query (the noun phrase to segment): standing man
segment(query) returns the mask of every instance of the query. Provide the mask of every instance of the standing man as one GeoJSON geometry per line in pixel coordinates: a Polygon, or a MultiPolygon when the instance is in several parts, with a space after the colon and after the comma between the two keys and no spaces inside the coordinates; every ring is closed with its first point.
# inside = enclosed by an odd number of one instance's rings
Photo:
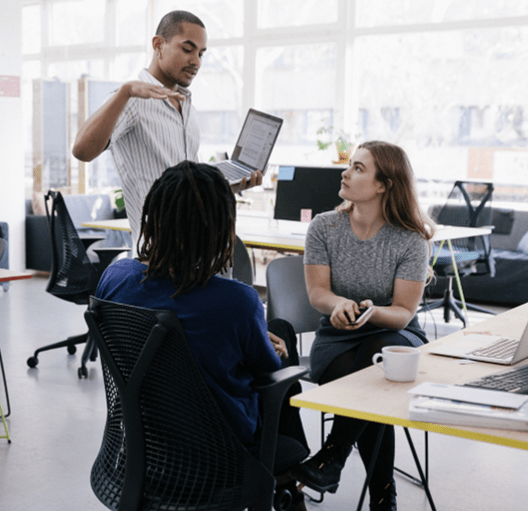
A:
{"type": "MultiPolygon", "coordinates": [[[[82,125],[77,134],[72,153],[78,160],[90,162],[108,148],[112,154],[121,183],[132,232],[133,248],[139,239],[141,214],[144,201],[154,181],[159,178],[165,169],[176,165],[183,160],[197,161],[200,138],[198,118],[188,89],[201,66],[203,56],[207,48],[207,33],[203,23],[197,16],[185,11],[173,11],[163,17],[152,40],[154,53],[148,69],[142,70],[137,81],[126,82],[82,125]]],[[[249,182],[246,178],[232,191],[236,192],[262,183],[262,175],[253,173],[249,182]]]]}

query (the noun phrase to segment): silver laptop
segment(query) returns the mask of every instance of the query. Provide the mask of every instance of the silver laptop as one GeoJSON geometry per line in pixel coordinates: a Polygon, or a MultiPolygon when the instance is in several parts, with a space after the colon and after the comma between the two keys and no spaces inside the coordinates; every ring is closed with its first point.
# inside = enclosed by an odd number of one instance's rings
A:
{"type": "Polygon", "coordinates": [[[528,358],[528,323],[520,339],[509,338],[482,334],[470,334],[430,349],[429,352],[434,354],[505,365],[512,365],[524,359],[528,358]]]}
{"type": "Polygon", "coordinates": [[[254,109],[250,109],[243,125],[231,157],[231,159],[214,163],[213,165],[219,168],[231,184],[236,184],[241,181],[243,177],[250,177],[250,172],[260,170],[264,175],[267,164],[276,141],[283,122],[282,119],[254,109]]]}

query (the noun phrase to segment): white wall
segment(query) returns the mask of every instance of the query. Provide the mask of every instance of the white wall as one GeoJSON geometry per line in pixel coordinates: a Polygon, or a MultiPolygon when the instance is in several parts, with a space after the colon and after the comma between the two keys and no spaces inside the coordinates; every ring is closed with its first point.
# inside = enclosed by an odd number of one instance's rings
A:
{"type": "MultiPolygon", "coordinates": [[[[22,98],[0,95],[0,220],[9,223],[9,247],[10,269],[21,270],[25,268],[24,184],[22,98]]],[[[21,9],[22,3],[18,0],[2,0],[0,20],[0,76],[14,76],[21,80],[22,70],[22,24],[21,9]]]]}

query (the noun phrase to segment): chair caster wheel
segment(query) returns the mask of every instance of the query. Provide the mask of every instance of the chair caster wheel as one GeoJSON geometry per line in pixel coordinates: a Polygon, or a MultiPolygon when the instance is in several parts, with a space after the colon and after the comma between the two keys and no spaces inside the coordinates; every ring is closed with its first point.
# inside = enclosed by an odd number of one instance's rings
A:
{"type": "Polygon", "coordinates": [[[31,368],[33,368],[37,366],[38,362],[38,358],[36,357],[31,357],[27,359],[27,365],[31,368]]]}
{"type": "Polygon", "coordinates": [[[77,349],[78,348],[74,345],[69,345],[71,346],[67,346],[67,349],[68,353],[72,355],[76,353],[77,349]]]}
{"type": "Polygon", "coordinates": [[[291,508],[292,500],[292,496],[289,490],[284,489],[277,492],[274,497],[273,508],[277,511],[286,511],[291,508]]]}
{"type": "Polygon", "coordinates": [[[88,376],[88,371],[86,367],[80,367],[78,370],[78,375],[79,379],[87,378],[88,376]]]}

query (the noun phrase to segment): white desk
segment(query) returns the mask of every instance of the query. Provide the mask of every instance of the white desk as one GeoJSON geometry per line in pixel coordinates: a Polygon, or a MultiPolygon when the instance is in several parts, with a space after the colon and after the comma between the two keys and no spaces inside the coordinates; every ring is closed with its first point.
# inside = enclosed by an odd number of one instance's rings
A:
{"type": "MultiPolygon", "coordinates": [[[[305,237],[301,234],[294,234],[289,230],[269,226],[276,221],[270,221],[267,217],[259,216],[252,216],[239,214],[237,218],[236,229],[237,234],[249,248],[258,248],[288,252],[304,253],[305,237]]],[[[438,226],[432,241],[450,240],[491,234],[492,230],[489,226],[476,228],[452,226],[438,226]]],[[[82,222],[82,226],[97,229],[104,229],[130,231],[130,222],[126,219],[118,219],[82,222]]],[[[303,229],[298,229],[302,233],[303,229]]]]}
{"type": "MultiPolygon", "coordinates": [[[[238,214],[236,225],[236,233],[248,248],[254,248],[272,250],[276,251],[303,254],[305,246],[305,236],[301,233],[307,229],[307,224],[300,224],[298,229],[301,234],[293,234],[290,229],[286,230],[271,226],[277,223],[264,216],[238,214]]],[[[462,304],[462,309],[468,322],[467,309],[463,292],[463,288],[458,273],[454,251],[451,244],[451,240],[492,234],[492,227],[480,227],[476,228],[468,227],[438,225],[434,235],[431,241],[447,242],[453,263],[456,281],[462,304]]],[[[100,229],[125,230],[131,231],[128,219],[115,219],[81,223],[85,227],[100,229]]]]}

